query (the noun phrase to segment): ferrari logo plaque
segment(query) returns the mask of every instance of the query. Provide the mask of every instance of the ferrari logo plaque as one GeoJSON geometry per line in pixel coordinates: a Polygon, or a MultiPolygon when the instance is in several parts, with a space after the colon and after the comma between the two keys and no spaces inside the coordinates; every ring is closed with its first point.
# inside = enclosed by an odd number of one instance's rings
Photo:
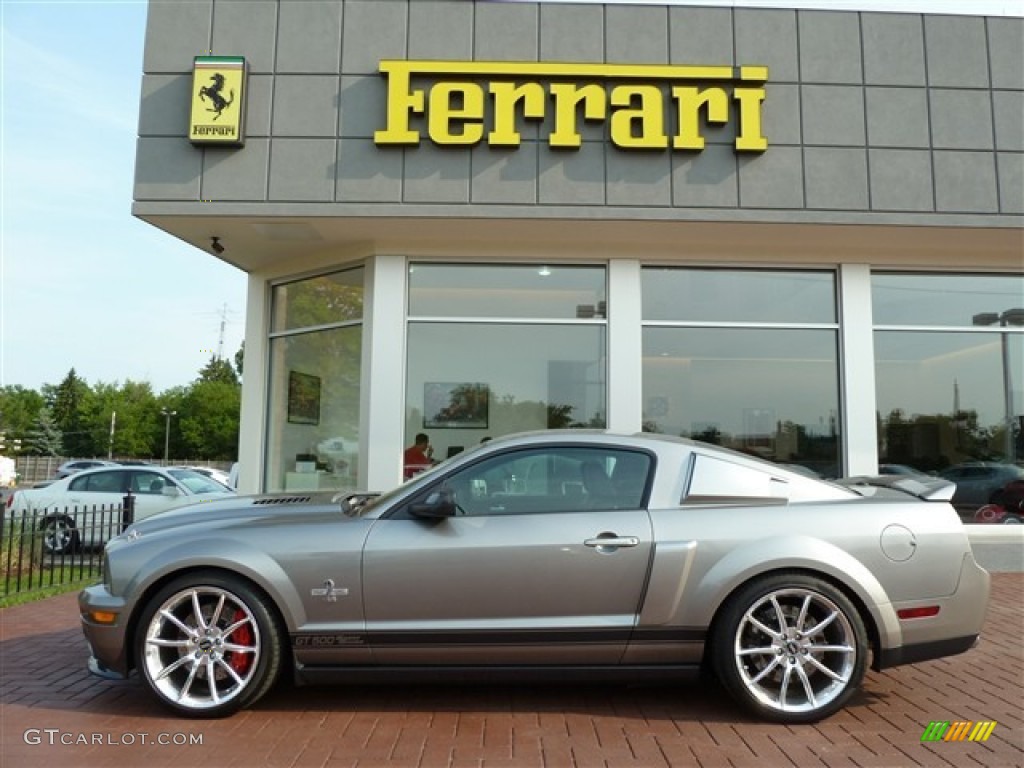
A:
{"type": "Polygon", "coordinates": [[[244,127],[246,76],[246,65],[244,57],[197,56],[194,61],[191,97],[191,113],[189,129],[189,139],[193,144],[204,145],[243,146],[245,137],[244,127]]]}

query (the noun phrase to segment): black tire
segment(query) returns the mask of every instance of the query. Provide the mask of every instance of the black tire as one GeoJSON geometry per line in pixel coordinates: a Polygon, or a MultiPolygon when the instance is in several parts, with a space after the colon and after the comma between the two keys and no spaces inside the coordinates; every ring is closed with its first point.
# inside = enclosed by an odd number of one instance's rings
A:
{"type": "Polygon", "coordinates": [[[1007,514],[1000,522],[1003,524],[1010,524],[1010,525],[1022,523],[1021,517],[1015,514],[1007,514]]]}
{"type": "Polygon", "coordinates": [[[279,677],[283,662],[283,635],[271,601],[251,584],[233,575],[213,572],[184,575],[171,582],[153,596],[141,614],[136,629],[135,661],[141,678],[163,704],[179,714],[199,718],[223,717],[254,703],[269,691],[279,677]]]}
{"type": "Polygon", "coordinates": [[[50,555],[72,554],[79,546],[79,535],[73,519],[65,515],[52,515],[44,518],[40,525],[43,539],[43,553],[50,555]]]}
{"type": "Polygon", "coordinates": [[[792,724],[814,722],[839,711],[859,688],[865,674],[868,651],[867,633],[861,616],[849,599],[829,582],[801,573],[781,573],[762,577],[741,588],[722,607],[711,638],[713,667],[724,688],[739,702],[762,719],[792,724]]]}

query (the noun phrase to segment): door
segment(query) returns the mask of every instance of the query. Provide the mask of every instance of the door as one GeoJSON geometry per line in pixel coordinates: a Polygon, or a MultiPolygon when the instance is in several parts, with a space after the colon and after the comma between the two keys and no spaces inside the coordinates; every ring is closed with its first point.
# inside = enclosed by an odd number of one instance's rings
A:
{"type": "Polygon", "coordinates": [[[607,664],[619,662],[635,622],[652,552],[651,524],[645,506],[647,475],[653,463],[647,454],[607,448],[568,446],[505,452],[439,478],[414,499],[373,525],[364,550],[364,587],[367,639],[379,664],[607,664]],[[441,519],[419,519],[408,509],[442,487],[454,493],[458,515],[441,519]]]}

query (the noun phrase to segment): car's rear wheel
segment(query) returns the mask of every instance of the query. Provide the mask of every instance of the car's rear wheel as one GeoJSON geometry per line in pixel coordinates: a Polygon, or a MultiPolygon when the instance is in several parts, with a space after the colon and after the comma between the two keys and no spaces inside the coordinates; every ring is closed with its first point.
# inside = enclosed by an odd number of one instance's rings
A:
{"type": "Polygon", "coordinates": [[[1017,515],[1009,514],[1002,519],[1002,524],[1021,524],[1022,520],[1017,515]]]}
{"type": "Polygon", "coordinates": [[[137,633],[136,660],[142,678],[163,703],[179,713],[195,717],[217,717],[226,715],[255,702],[274,685],[282,666],[282,636],[270,600],[242,579],[217,573],[197,573],[175,580],[154,596],[142,613],[137,633]]]}
{"type": "Polygon", "coordinates": [[[72,519],[64,515],[52,515],[44,518],[40,526],[42,532],[44,552],[53,555],[67,554],[75,551],[79,541],[78,532],[72,519]]]}
{"type": "Polygon", "coordinates": [[[724,606],[712,638],[714,667],[719,678],[731,695],[762,718],[789,723],[806,723],[824,718],[842,708],[863,681],[868,653],[867,634],[860,614],[844,594],[826,581],[808,575],[782,573],[756,580],[740,590],[724,606]]]}

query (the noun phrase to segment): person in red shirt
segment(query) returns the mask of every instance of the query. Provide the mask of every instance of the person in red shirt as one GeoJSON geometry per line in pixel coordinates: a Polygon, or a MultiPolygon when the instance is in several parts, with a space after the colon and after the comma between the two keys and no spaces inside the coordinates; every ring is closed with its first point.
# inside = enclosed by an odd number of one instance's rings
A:
{"type": "Polygon", "coordinates": [[[404,450],[403,465],[403,478],[408,479],[430,467],[433,463],[432,457],[433,451],[428,434],[418,433],[415,438],[415,444],[404,450]]]}

